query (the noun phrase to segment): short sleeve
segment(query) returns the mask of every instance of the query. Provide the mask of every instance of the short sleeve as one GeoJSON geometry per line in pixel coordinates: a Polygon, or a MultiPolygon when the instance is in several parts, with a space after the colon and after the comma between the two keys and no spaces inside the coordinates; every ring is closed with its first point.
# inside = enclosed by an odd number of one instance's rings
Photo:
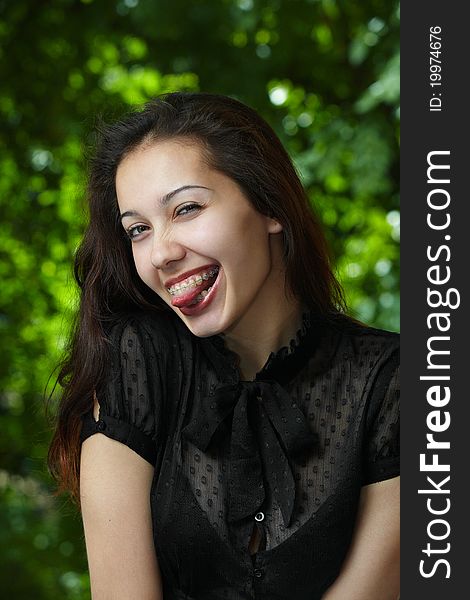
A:
{"type": "Polygon", "coordinates": [[[92,411],[84,415],[81,436],[81,442],[95,433],[101,433],[126,445],[153,465],[155,464],[160,433],[162,392],[159,359],[146,331],[136,319],[123,324],[116,325],[109,334],[110,346],[110,368],[105,384],[97,392],[97,398],[100,406],[99,419],[95,421],[92,411]]]}
{"type": "Polygon", "coordinates": [[[381,366],[372,388],[369,403],[366,428],[366,435],[364,456],[363,485],[379,482],[400,475],[400,463],[399,398],[400,394],[399,387],[399,353],[397,348],[381,366]]]}

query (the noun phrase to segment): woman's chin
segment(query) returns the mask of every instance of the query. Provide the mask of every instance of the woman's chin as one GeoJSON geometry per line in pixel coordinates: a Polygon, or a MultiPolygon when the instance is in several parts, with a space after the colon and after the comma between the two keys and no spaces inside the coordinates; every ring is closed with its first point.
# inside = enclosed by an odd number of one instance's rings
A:
{"type": "Polygon", "coordinates": [[[221,318],[214,315],[201,315],[197,317],[189,317],[180,313],[180,317],[191,332],[191,333],[197,337],[204,338],[223,333],[224,327],[221,318]]]}

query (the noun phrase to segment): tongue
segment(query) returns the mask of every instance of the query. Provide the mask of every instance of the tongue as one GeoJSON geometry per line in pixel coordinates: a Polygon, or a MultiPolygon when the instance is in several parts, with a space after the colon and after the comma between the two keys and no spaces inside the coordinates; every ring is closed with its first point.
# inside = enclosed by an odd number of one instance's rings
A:
{"type": "Polygon", "coordinates": [[[181,307],[190,305],[202,291],[208,289],[214,282],[215,278],[210,278],[209,280],[205,280],[198,286],[189,288],[186,292],[172,299],[172,305],[176,307],[181,307]]]}

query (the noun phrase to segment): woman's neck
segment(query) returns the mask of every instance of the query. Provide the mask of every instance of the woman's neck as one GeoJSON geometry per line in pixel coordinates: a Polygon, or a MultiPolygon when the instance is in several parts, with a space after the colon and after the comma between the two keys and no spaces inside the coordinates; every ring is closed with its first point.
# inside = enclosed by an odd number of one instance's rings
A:
{"type": "Polygon", "coordinates": [[[270,310],[265,312],[261,315],[257,315],[256,322],[244,322],[242,327],[238,327],[232,330],[225,332],[224,337],[227,347],[240,357],[239,367],[242,380],[252,380],[265,364],[270,354],[289,344],[290,340],[295,337],[297,331],[301,328],[302,316],[302,308],[299,302],[288,299],[284,296],[283,300],[273,305],[270,310]]]}

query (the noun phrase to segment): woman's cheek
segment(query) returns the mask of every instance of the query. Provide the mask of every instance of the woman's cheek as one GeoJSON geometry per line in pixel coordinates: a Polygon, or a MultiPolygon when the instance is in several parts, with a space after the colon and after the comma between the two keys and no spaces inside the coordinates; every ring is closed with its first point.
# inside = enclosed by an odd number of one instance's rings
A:
{"type": "Polygon", "coordinates": [[[145,259],[145,255],[142,251],[142,249],[137,247],[135,244],[133,248],[133,253],[134,263],[138,274],[142,281],[151,287],[152,287],[150,277],[151,272],[153,269],[150,258],[145,259]]]}

